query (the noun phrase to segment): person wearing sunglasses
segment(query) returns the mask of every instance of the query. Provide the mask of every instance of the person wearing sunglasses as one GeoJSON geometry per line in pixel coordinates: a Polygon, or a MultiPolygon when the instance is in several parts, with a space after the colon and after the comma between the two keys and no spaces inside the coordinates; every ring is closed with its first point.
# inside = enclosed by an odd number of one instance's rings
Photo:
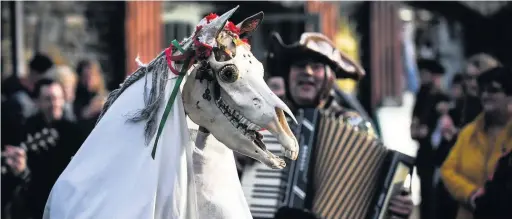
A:
{"type": "MultiPolygon", "coordinates": [[[[482,112],[470,123],[464,127],[460,133],[456,142],[441,168],[441,176],[448,191],[455,198],[459,204],[457,219],[473,219],[473,212],[476,206],[475,201],[485,194],[485,184],[489,177],[494,173],[497,161],[506,153],[512,150],[512,115],[508,109],[508,104],[512,103],[512,71],[506,67],[495,67],[480,74],[477,79],[479,90],[478,94],[482,105],[482,112]]],[[[495,205],[505,203],[492,203],[495,205]]]]}
{"type": "Polygon", "coordinates": [[[499,66],[502,64],[495,58],[488,54],[483,53],[479,53],[472,56],[468,58],[463,77],[464,98],[459,102],[457,104],[457,113],[455,113],[461,117],[456,120],[460,121],[458,125],[461,127],[474,120],[479,113],[481,112],[482,108],[478,94],[478,86],[477,79],[479,75],[483,72],[499,66]]]}

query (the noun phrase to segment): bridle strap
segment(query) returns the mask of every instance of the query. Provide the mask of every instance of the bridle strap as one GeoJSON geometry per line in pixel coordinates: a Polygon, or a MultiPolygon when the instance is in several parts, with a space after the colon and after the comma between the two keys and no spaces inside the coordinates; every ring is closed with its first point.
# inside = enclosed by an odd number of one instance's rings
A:
{"type": "Polygon", "coordinates": [[[188,52],[184,50],[178,42],[177,40],[173,40],[171,44],[168,48],[165,49],[166,60],[169,68],[173,74],[177,75],[186,74],[186,71],[183,71],[183,68],[187,70],[192,66],[195,61],[195,57],[194,53],[188,52]],[[181,73],[179,72],[173,67],[172,62],[182,61],[187,59],[191,58],[187,66],[183,66],[182,68],[182,72],[181,73]],[[174,48],[178,49],[182,54],[180,55],[172,56],[172,53],[174,48]]]}
{"type": "Polygon", "coordinates": [[[174,102],[176,98],[181,84],[187,71],[192,65],[194,61],[194,57],[193,53],[186,54],[186,52],[184,51],[176,40],[173,40],[171,46],[165,50],[167,63],[169,68],[174,74],[178,75],[177,80],[175,84],[171,94],[168,100],[161,120],[158,128],[153,148],[151,154],[151,155],[154,160],[159,139],[164,127],[171,110],[174,102]],[[186,56],[184,64],[181,69],[181,72],[177,73],[176,69],[172,65],[172,61],[176,61],[186,56]],[[181,56],[171,56],[171,54],[173,49],[173,45],[184,54],[180,57],[181,56]]]}

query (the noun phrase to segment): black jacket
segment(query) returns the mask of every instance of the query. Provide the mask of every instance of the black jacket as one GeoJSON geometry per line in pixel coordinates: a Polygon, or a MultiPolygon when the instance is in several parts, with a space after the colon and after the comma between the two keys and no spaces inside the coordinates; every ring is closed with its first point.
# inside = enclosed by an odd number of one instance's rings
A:
{"type": "Polygon", "coordinates": [[[55,182],[85,139],[76,122],[64,119],[50,123],[45,121],[42,114],[37,114],[27,120],[26,126],[24,131],[26,138],[20,145],[27,148],[27,165],[31,173],[30,180],[27,184],[26,193],[23,194],[34,218],[42,218],[45,204],[51,190],[55,182]]]}
{"type": "Polygon", "coordinates": [[[512,218],[512,151],[507,154],[498,161],[496,170],[492,179],[485,184],[485,191],[484,195],[476,199],[475,202],[476,206],[474,216],[475,219],[508,219],[512,218]]]}
{"type": "Polygon", "coordinates": [[[1,194],[1,219],[30,219],[31,217],[26,201],[23,195],[26,193],[27,183],[30,182],[30,170],[27,168],[25,171],[18,175],[14,175],[11,171],[2,171],[1,194]]]}

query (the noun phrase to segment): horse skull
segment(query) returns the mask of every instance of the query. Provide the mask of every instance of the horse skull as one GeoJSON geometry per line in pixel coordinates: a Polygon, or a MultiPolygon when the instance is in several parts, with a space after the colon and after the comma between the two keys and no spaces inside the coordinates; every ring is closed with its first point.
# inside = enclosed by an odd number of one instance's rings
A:
{"type": "MultiPolygon", "coordinates": [[[[297,141],[286,121],[285,112],[296,122],[291,111],[282,100],[273,93],[263,79],[264,73],[263,65],[253,55],[248,44],[242,42],[238,34],[234,34],[223,27],[221,31],[213,31],[210,25],[203,33],[216,32],[216,35],[208,34],[199,34],[203,41],[216,43],[211,56],[199,63],[197,67],[191,72],[183,88],[183,101],[185,109],[190,119],[200,126],[208,129],[213,136],[232,150],[253,158],[272,168],[282,168],[286,165],[284,161],[267,150],[258,131],[262,128],[269,130],[278,140],[283,147],[285,155],[294,161],[298,156],[299,149],[297,141]],[[203,74],[209,74],[210,80],[204,78],[203,74]],[[215,37],[215,39],[208,39],[208,37],[215,37]]],[[[263,17],[263,13],[261,12],[246,19],[236,26],[240,29],[240,35],[248,34],[256,29],[263,17]]],[[[218,19],[227,19],[224,14],[210,23],[224,24],[227,22],[218,19]]]]}

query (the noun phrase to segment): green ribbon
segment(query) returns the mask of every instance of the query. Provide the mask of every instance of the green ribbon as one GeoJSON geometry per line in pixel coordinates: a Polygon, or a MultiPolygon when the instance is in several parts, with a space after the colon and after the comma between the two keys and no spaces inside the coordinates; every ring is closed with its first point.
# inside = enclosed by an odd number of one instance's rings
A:
{"type": "MultiPolygon", "coordinates": [[[[159,138],[163,130],[164,125],[171,110],[181,84],[186,74],[187,68],[189,65],[190,60],[191,62],[192,57],[188,58],[187,58],[185,62],[182,66],[181,71],[179,75],[170,97],[169,98],[164,112],[158,128],[157,134],[153,148],[151,154],[152,158],[154,159],[159,138]]],[[[172,42],[174,46],[184,54],[185,52],[183,49],[176,40],[173,40],[172,42]]]]}
{"type": "Polygon", "coordinates": [[[172,41],[172,43],[174,46],[175,47],[183,54],[185,54],[185,50],[180,46],[178,41],[176,39],[172,41]]]}

